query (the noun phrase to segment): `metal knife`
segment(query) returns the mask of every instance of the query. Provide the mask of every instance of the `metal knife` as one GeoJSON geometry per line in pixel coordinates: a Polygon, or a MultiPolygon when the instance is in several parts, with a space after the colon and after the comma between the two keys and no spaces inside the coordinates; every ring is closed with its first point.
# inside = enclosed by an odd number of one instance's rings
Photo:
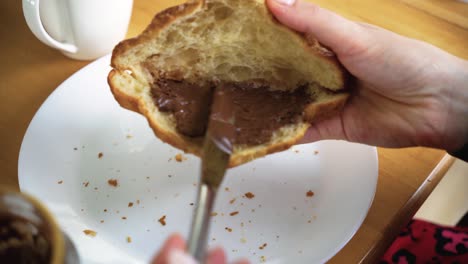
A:
{"type": "Polygon", "coordinates": [[[197,201],[196,206],[192,220],[192,224],[188,244],[188,252],[197,260],[201,263],[204,263],[207,244],[207,237],[209,232],[210,218],[214,203],[219,187],[222,182],[229,163],[232,147],[230,140],[233,136],[234,130],[234,121],[232,107],[232,103],[230,99],[222,89],[216,88],[214,94],[208,126],[204,141],[202,153],[201,180],[198,186],[197,201]]]}

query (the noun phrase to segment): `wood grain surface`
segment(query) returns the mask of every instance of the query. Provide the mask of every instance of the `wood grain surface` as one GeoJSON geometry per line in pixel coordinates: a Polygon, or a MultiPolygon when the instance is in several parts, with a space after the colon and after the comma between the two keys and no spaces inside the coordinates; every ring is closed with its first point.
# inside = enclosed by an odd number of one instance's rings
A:
{"type": "MultiPolygon", "coordinates": [[[[90,62],[76,61],[64,57],[61,53],[46,46],[37,40],[27,27],[22,14],[21,1],[0,1],[0,52],[2,60],[0,64],[0,99],[0,167],[2,171],[0,184],[18,188],[17,173],[17,161],[22,139],[29,123],[40,106],[57,86],[75,72],[90,62]]],[[[374,202],[364,223],[352,240],[332,259],[329,263],[359,263],[367,255],[366,263],[372,263],[376,258],[375,247],[390,243],[395,230],[415,211],[420,203],[413,200],[423,201],[435,186],[437,181],[426,181],[429,175],[441,177],[451,161],[447,158],[432,175],[431,173],[444,156],[444,151],[424,148],[390,149],[379,148],[379,180],[374,202]]],[[[350,19],[371,23],[388,29],[403,35],[426,41],[464,59],[468,59],[468,5],[453,0],[316,0],[315,2],[350,19]]],[[[156,1],[135,0],[128,37],[135,36],[144,29],[155,13],[165,8],[183,2],[179,1],[160,0],[156,1]]]]}

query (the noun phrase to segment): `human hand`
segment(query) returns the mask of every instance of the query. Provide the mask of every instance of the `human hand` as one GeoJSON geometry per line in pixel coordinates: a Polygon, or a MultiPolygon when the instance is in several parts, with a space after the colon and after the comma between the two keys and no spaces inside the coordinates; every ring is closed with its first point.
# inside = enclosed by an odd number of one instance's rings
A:
{"type": "MultiPolygon", "coordinates": [[[[183,238],[179,235],[175,234],[170,236],[166,241],[157,255],[153,260],[151,264],[197,264],[198,262],[186,253],[186,244],[183,238]]],[[[227,264],[227,258],[225,253],[223,249],[219,248],[215,248],[215,249],[209,252],[206,261],[207,264],[227,264]]],[[[249,262],[245,260],[240,261],[234,263],[236,264],[249,264],[249,262]]]]}
{"type": "Polygon", "coordinates": [[[458,58],[424,42],[404,37],[384,29],[368,24],[350,21],[318,6],[301,0],[267,0],[267,5],[276,18],[285,25],[299,32],[315,36],[320,42],[334,51],[340,61],[357,79],[357,86],[341,114],[333,118],[314,124],[303,140],[309,142],[324,139],[341,139],[378,146],[391,147],[425,146],[445,149],[451,151],[462,147],[466,143],[468,132],[468,62],[458,58]]]}

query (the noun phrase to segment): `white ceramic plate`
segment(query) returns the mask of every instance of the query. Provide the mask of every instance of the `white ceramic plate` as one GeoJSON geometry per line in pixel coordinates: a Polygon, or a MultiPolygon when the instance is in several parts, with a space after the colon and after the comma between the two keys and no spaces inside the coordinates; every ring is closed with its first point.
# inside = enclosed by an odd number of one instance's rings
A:
{"type": "MultiPolygon", "coordinates": [[[[181,152],[155,138],[145,119],[141,116],[123,109],[115,102],[106,82],[110,57],[106,56],[77,72],[56,89],[39,110],[32,121],[23,140],[19,160],[19,182],[21,190],[35,195],[48,206],[77,247],[83,263],[147,263],[170,233],[177,232],[188,235],[199,170],[199,158],[183,154],[184,161],[178,163],[174,157],[181,152]],[[97,231],[96,237],[87,236],[82,232],[86,229],[97,231]],[[108,184],[108,179],[118,179],[118,187],[113,187],[108,184]],[[165,227],[157,220],[166,215],[165,227]]],[[[290,150],[261,159],[231,170],[227,174],[216,204],[210,237],[210,246],[224,245],[231,260],[241,256],[247,257],[254,263],[322,263],[338,252],[356,232],[367,213],[375,192],[378,170],[376,148],[339,141],[324,141],[313,144],[297,146],[290,150]],[[243,195],[250,191],[256,196],[250,200],[243,195]],[[305,194],[310,190],[315,193],[311,198],[305,194]]]]}

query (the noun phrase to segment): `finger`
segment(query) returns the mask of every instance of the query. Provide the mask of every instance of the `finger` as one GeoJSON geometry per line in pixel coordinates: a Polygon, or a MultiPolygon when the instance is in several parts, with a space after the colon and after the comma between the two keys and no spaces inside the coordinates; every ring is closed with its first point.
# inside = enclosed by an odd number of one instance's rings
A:
{"type": "Polygon", "coordinates": [[[318,39],[319,42],[330,48],[340,57],[353,55],[364,51],[368,48],[368,44],[370,39],[369,34],[359,24],[344,18],[328,10],[322,8],[315,4],[300,0],[267,0],[267,4],[270,10],[277,19],[283,24],[299,32],[311,34],[318,39]]]}
{"type": "Polygon", "coordinates": [[[304,144],[314,142],[321,140],[329,139],[344,140],[349,140],[345,132],[341,118],[343,116],[336,116],[329,119],[324,120],[314,124],[310,127],[302,139],[297,144],[304,144]]]}
{"type": "Polygon", "coordinates": [[[209,254],[207,258],[207,264],[226,264],[227,262],[227,258],[225,253],[223,249],[221,248],[214,248],[209,254]]]}
{"type": "Polygon", "coordinates": [[[164,244],[158,254],[154,259],[151,264],[169,264],[170,252],[175,250],[184,251],[186,247],[185,241],[184,240],[181,235],[177,234],[174,234],[169,237],[164,244]]]}

